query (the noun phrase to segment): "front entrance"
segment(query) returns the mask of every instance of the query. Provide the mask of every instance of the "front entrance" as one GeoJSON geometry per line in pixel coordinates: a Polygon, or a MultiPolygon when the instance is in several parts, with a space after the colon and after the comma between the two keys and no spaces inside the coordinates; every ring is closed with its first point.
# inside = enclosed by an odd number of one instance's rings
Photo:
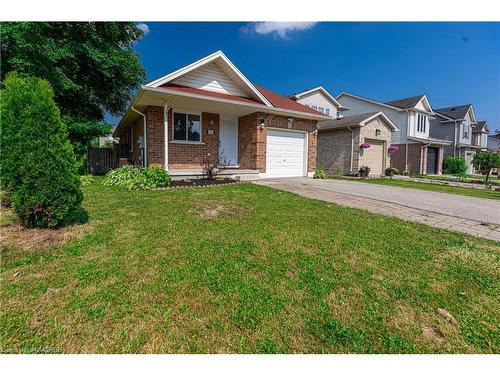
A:
{"type": "Polygon", "coordinates": [[[226,161],[227,165],[233,167],[238,166],[238,122],[237,120],[221,118],[220,122],[219,137],[219,155],[226,161]]]}
{"type": "Polygon", "coordinates": [[[426,174],[433,175],[438,173],[438,164],[439,148],[435,147],[428,147],[427,150],[427,157],[426,174]]]}

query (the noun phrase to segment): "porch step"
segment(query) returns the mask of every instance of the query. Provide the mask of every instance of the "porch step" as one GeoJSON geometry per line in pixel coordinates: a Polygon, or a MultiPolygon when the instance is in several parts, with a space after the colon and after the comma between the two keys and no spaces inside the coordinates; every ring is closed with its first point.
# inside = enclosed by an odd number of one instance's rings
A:
{"type": "MultiPolygon", "coordinates": [[[[245,169],[232,168],[228,168],[218,174],[221,176],[231,178],[238,179],[242,181],[250,181],[259,179],[259,173],[257,170],[245,169]]],[[[181,180],[191,178],[199,178],[203,177],[203,173],[202,169],[170,169],[169,173],[173,180],[181,180]]]]}

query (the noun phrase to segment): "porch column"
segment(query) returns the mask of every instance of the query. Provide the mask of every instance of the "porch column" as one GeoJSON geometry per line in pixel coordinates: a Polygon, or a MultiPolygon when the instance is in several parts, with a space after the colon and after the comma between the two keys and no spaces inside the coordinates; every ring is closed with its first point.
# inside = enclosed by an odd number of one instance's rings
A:
{"type": "Polygon", "coordinates": [[[165,101],[164,104],[164,167],[168,172],[168,109],[169,111],[168,105],[165,101]]]}

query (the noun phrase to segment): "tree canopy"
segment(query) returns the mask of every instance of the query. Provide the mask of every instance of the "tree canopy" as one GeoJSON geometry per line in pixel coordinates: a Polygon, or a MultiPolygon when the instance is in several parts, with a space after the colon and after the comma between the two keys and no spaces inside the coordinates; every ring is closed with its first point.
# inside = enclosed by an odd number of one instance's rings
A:
{"type": "Polygon", "coordinates": [[[143,35],[143,31],[136,27],[133,22],[15,22],[1,24],[1,78],[3,82],[6,74],[13,71],[21,74],[38,77],[49,81],[54,91],[54,98],[63,115],[86,121],[103,121],[105,111],[117,116],[124,111],[132,93],[145,79],[145,73],[138,56],[133,50],[134,43],[143,35]]]}
{"type": "Polygon", "coordinates": [[[486,175],[485,182],[489,182],[488,181],[492,168],[500,168],[500,154],[495,152],[485,151],[481,151],[476,153],[473,158],[472,163],[475,167],[485,171],[486,175]]]}

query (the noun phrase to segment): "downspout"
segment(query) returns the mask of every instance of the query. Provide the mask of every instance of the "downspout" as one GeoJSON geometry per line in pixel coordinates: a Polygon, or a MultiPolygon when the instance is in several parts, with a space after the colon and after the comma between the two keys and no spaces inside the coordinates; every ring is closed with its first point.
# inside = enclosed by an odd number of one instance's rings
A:
{"type": "Polygon", "coordinates": [[[144,123],[143,127],[144,147],[144,165],[146,168],[147,164],[147,132],[146,119],[146,115],[139,111],[134,108],[134,106],[132,106],[131,109],[135,112],[142,116],[143,118],[144,123]]]}
{"type": "Polygon", "coordinates": [[[165,102],[164,105],[164,164],[165,170],[169,171],[168,170],[168,106],[165,102]]]}
{"type": "Polygon", "coordinates": [[[354,143],[354,133],[353,129],[349,126],[347,128],[351,133],[351,144],[350,161],[350,171],[348,172],[352,173],[353,169],[353,161],[354,143]]]}

